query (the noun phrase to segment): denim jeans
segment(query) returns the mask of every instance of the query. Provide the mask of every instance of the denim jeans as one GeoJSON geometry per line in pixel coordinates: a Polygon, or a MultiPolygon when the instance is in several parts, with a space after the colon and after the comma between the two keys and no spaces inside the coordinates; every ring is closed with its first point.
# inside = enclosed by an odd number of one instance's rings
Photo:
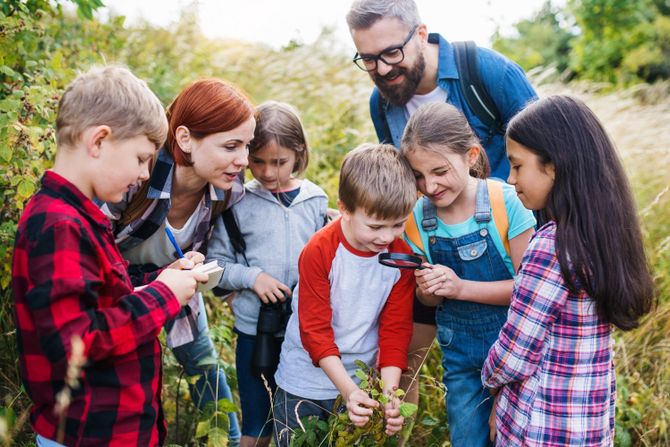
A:
{"type": "Polygon", "coordinates": [[[37,434],[36,437],[36,446],[39,447],[65,447],[65,446],[47,438],[41,436],[41,435],[37,434]]]}
{"type": "MultiPolygon", "coordinates": [[[[209,334],[206,314],[202,302],[198,316],[198,328],[205,328],[197,334],[195,340],[189,343],[173,348],[173,353],[187,375],[192,376],[200,376],[194,384],[189,384],[189,389],[192,401],[201,409],[209,402],[225,398],[233,402],[233,396],[225,376],[225,372],[218,365],[218,355],[209,334]]],[[[239,424],[236,413],[228,413],[230,423],[229,432],[229,440],[237,443],[241,437],[239,424]]]]}
{"type": "Polygon", "coordinates": [[[334,410],[336,399],[319,400],[303,398],[287,392],[280,387],[278,387],[274,397],[273,407],[274,425],[274,437],[276,447],[289,447],[292,435],[295,430],[300,427],[296,414],[296,410],[300,419],[312,416],[323,420],[327,420],[334,410]]]}

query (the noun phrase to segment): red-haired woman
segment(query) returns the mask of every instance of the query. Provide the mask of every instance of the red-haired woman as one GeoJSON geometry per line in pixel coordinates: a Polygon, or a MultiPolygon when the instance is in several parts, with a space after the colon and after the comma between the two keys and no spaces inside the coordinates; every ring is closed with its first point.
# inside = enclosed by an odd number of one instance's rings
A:
{"type": "MultiPolygon", "coordinates": [[[[139,187],[132,186],[125,201],[118,204],[103,204],[102,208],[114,222],[114,231],[123,257],[129,261],[131,270],[151,271],[174,261],[177,256],[164,230],[170,228],[183,252],[189,250],[205,253],[213,224],[222,212],[240,199],[244,191],[240,174],[247,165],[248,145],[253,137],[255,125],[252,104],[242,92],[232,85],[217,79],[195,81],[183,90],[168,108],[169,131],[166,145],[158,152],[149,180],[139,187]]],[[[217,354],[208,333],[208,324],[201,295],[176,318],[166,325],[168,344],[188,375],[200,377],[195,384],[190,386],[192,398],[200,408],[213,399],[232,398],[224,373],[217,365],[217,354]]],[[[236,415],[231,412],[229,438],[233,445],[239,443],[240,433],[236,415]]]]}

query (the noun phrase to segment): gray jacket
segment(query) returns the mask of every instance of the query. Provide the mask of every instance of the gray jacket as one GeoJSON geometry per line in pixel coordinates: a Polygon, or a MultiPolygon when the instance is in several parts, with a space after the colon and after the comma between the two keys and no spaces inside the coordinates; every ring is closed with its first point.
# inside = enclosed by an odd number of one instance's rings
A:
{"type": "Polygon", "coordinates": [[[217,259],[225,268],[219,287],[226,289],[239,291],[232,304],[236,319],[235,326],[240,332],[255,336],[257,320],[261,302],[259,298],[251,289],[259,273],[264,272],[292,288],[298,283],[298,258],[304,246],[314,233],[324,225],[328,201],[326,194],[320,187],[305,179],[301,185],[300,191],[289,207],[284,207],[276,197],[255,180],[248,182],[245,186],[246,193],[243,199],[232,208],[242,235],[246,244],[246,255],[249,265],[246,264],[241,254],[234,252],[222,219],[218,219],[208,246],[208,260],[217,259]]]}

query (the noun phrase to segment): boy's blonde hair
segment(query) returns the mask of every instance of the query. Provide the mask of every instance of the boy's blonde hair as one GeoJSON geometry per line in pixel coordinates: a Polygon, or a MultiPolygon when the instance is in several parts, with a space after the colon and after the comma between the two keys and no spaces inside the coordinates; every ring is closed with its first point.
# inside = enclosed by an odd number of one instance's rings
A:
{"type": "Polygon", "coordinates": [[[404,160],[393,146],[385,144],[363,144],[347,154],[344,159],[340,172],[339,198],[348,212],[354,212],[359,208],[364,210],[366,214],[383,220],[407,217],[411,212],[417,199],[417,193],[414,175],[408,163],[404,160]]]}
{"type": "Polygon", "coordinates": [[[164,142],[167,135],[167,121],[163,107],[158,99],[145,82],[134,75],[125,67],[117,66],[95,67],[80,75],[68,86],[60,100],[56,122],[56,134],[58,146],[74,146],[79,140],[84,130],[92,126],[106,125],[111,128],[111,137],[118,140],[144,135],[159,148],[164,142]]]}

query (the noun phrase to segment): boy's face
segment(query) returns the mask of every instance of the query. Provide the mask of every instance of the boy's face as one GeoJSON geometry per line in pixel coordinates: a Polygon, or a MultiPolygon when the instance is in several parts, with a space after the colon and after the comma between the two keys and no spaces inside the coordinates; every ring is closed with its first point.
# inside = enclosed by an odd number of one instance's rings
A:
{"type": "Polygon", "coordinates": [[[353,212],[348,211],[341,203],[338,203],[342,216],[342,226],[344,234],[348,242],[356,249],[362,251],[378,253],[384,251],[394,240],[402,235],[404,229],[404,225],[409,216],[401,218],[387,219],[381,219],[368,215],[364,210],[360,209],[353,212]]]}
{"type": "Polygon", "coordinates": [[[92,178],[93,195],[102,201],[115,203],[121,201],[125,193],[134,185],[149,178],[149,164],[156,151],[155,145],[144,135],[134,137],[120,140],[115,140],[109,137],[102,139],[99,148],[99,155],[96,160],[97,167],[93,180],[92,178]]]}

